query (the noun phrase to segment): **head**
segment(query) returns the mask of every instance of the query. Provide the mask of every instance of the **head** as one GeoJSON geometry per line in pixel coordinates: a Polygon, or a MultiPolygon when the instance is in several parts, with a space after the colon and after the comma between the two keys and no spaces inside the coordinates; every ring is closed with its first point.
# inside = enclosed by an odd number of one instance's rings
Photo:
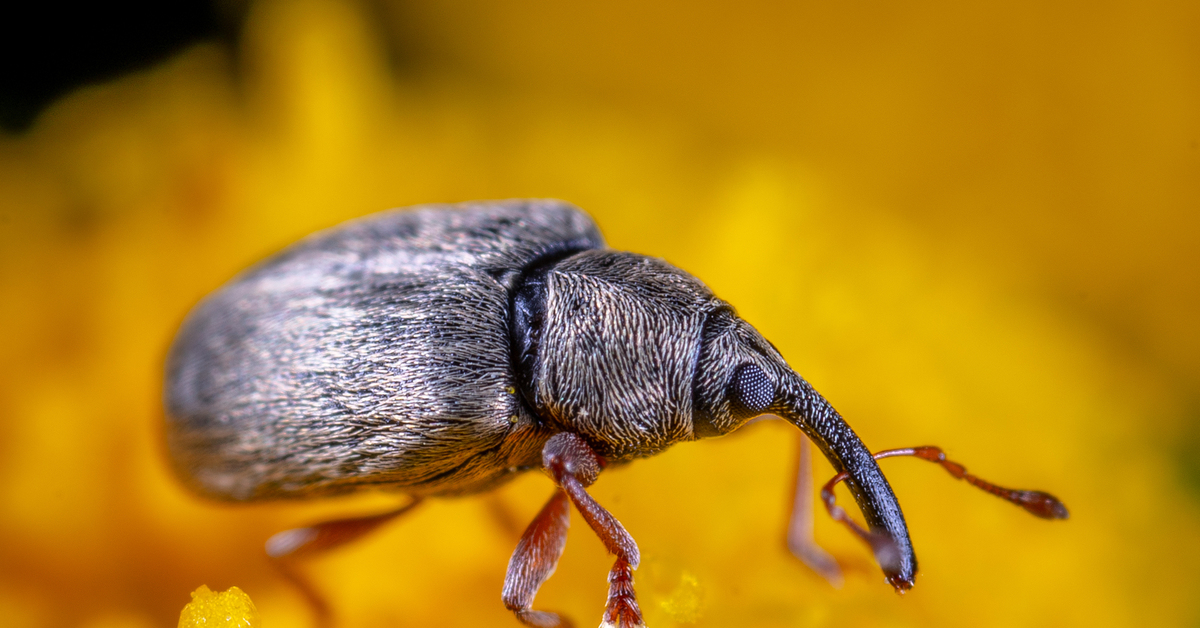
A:
{"type": "Polygon", "coordinates": [[[702,335],[694,382],[693,430],[697,438],[727,434],[758,415],[773,414],[795,425],[818,446],[838,472],[847,472],[847,483],[867,522],[871,532],[883,541],[871,543],[889,583],[901,592],[911,587],[916,570],[916,562],[901,509],[888,483],[870,452],[832,406],[789,366],[777,350],[750,325],[736,316],[732,308],[724,307],[710,313],[702,335]]]}
{"type": "Polygon", "coordinates": [[[675,442],[728,434],[758,415],[774,414],[794,424],[815,442],[837,470],[848,473],[847,482],[872,531],[890,538],[891,554],[878,556],[889,581],[900,590],[910,587],[917,567],[904,520],[893,493],[869,451],[828,402],[788,366],[778,351],[700,281],[659,259],[608,250],[592,250],[570,256],[531,275],[514,300],[514,351],[522,374],[524,394],[540,415],[585,438],[601,456],[617,460],[655,454],[675,442]]]}

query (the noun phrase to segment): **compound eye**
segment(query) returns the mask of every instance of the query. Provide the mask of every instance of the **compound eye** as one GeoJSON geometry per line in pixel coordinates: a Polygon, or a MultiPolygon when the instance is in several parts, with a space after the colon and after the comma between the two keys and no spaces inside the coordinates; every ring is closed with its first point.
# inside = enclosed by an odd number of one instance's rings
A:
{"type": "Polygon", "coordinates": [[[755,416],[762,413],[773,404],[775,397],[775,384],[765,372],[758,366],[748,362],[738,367],[734,374],[730,384],[729,397],[731,409],[736,417],[743,418],[755,416]]]}

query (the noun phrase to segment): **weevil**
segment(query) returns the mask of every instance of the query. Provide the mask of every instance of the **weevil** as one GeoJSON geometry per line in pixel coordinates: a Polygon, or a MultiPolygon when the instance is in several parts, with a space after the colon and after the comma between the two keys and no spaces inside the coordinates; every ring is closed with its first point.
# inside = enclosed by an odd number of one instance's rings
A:
{"type": "MultiPolygon", "coordinates": [[[[395,511],[288,530],[267,541],[267,553],[281,560],[340,544],[394,518],[425,498],[482,493],[528,470],[544,469],[557,488],[521,537],[508,565],[501,601],[526,625],[544,627],[569,625],[557,614],[532,609],[535,596],[563,553],[572,504],[615,557],[602,626],[643,626],[631,577],[639,562],[639,548],[621,523],[586,492],[604,468],[659,453],[676,443],[728,434],[758,415],[773,414],[797,426],[830,461],[838,473],[821,492],[828,511],[870,545],[887,581],[901,593],[913,585],[917,563],[900,505],[875,459],[905,454],[940,463],[952,474],[1046,518],[1066,518],[1066,507],[1048,493],[1005,489],[981,480],[931,446],[871,453],[833,407],[787,364],[780,352],[702,282],[660,259],[609,249],[589,215],[567,203],[549,200],[515,200],[412,208],[379,213],[312,235],[240,275],[199,303],[186,318],[168,355],[165,380],[166,434],[172,463],[187,484],[204,495],[234,501],[321,497],[374,488],[408,494],[413,500],[395,511]],[[867,523],[864,529],[833,501],[832,485],[845,480],[867,523]]],[[[806,537],[801,521],[789,540],[794,552],[829,577],[837,568],[806,537]]]]}

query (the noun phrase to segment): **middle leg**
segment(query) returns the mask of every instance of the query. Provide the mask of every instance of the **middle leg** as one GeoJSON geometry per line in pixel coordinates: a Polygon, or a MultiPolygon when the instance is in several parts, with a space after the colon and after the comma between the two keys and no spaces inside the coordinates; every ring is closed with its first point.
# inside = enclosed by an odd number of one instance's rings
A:
{"type": "Polygon", "coordinates": [[[828,581],[834,588],[840,588],[843,583],[843,576],[837,561],[817,544],[814,537],[815,510],[813,501],[815,489],[812,464],[812,445],[806,436],[800,434],[799,452],[792,511],[787,532],[787,544],[790,551],[810,568],[828,581]]]}

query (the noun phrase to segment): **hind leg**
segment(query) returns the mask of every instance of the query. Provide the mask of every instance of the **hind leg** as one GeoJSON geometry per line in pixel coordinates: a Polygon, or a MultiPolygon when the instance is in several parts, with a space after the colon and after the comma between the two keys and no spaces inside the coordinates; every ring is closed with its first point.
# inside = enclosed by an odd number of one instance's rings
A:
{"type": "Polygon", "coordinates": [[[321,553],[353,541],[369,533],[384,524],[408,512],[420,503],[420,498],[415,498],[409,503],[391,511],[373,515],[335,520],[283,531],[272,536],[265,544],[265,550],[272,563],[279,571],[299,592],[313,611],[316,627],[327,628],[332,625],[332,615],[327,601],[297,567],[296,559],[321,553]]]}

